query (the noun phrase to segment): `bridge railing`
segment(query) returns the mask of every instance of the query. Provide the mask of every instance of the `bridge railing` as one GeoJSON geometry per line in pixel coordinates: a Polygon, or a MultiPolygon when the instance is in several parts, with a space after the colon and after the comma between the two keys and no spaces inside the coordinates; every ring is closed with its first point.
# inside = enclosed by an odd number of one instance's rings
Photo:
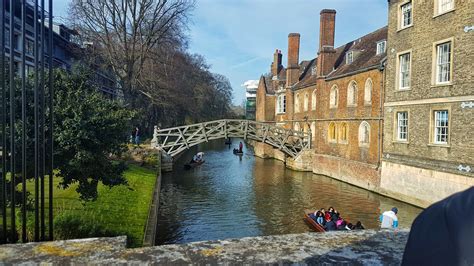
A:
{"type": "Polygon", "coordinates": [[[268,144],[278,149],[295,158],[302,150],[311,148],[311,137],[309,133],[287,129],[270,124],[248,120],[226,119],[195,124],[157,130],[155,134],[158,138],[158,146],[170,156],[174,156],[195,145],[212,140],[236,137],[258,141],[268,144]]]}

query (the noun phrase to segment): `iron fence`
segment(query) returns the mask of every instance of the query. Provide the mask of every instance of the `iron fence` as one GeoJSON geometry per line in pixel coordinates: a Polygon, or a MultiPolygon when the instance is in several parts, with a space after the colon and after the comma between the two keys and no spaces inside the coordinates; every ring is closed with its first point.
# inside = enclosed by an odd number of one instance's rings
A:
{"type": "Polygon", "coordinates": [[[48,0],[47,6],[44,0],[0,0],[0,19],[1,23],[0,42],[2,52],[0,56],[1,119],[1,137],[0,213],[1,217],[0,243],[16,243],[21,238],[21,242],[53,240],[53,80],[52,74],[53,32],[52,0],[48,0]],[[34,60],[27,60],[27,41],[33,40],[33,54],[34,60]],[[26,29],[33,25],[32,35],[26,29]],[[46,177],[48,182],[47,192],[45,186],[46,177]],[[34,188],[31,195],[27,188],[34,188]]]}

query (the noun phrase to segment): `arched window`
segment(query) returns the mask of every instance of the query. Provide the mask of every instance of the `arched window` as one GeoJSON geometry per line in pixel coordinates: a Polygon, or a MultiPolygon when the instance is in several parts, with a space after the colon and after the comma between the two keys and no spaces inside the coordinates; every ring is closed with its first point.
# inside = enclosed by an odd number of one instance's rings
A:
{"type": "Polygon", "coordinates": [[[282,94],[281,94],[277,96],[277,101],[276,112],[279,113],[285,113],[286,111],[286,95],[282,94]]]}
{"type": "Polygon", "coordinates": [[[305,93],[304,98],[304,111],[308,111],[309,99],[308,93],[305,93]]]}
{"type": "Polygon", "coordinates": [[[359,145],[362,146],[369,146],[370,140],[370,124],[365,121],[364,121],[360,124],[359,129],[359,145]]]}
{"type": "Polygon", "coordinates": [[[331,89],[330,94],[330,108],[336,108],[338,104],[338,88],[335,84],[331,89]]]}
{"type": "Polygon", "coordinates": [[[332,121],[329,125],[328,130],[328,138],[330,142],[336,142],[336,124],[333,122],[332,121]]]}
{"type": "Polygon", "coordinates": [[[349,106],[353,106],[357,105],[357,85],[355,81],[351,81],[349,84],[347,91],[347,105],[349,106]]]}
{"type": "Polygon", "coordinates": [[[300,126],[299,122],[294,122],[294,131],[300,131],[300,126]]]}
{"type": "Polygon", "coordinates": [[[312,110],[316,110],[316,102],[317,104],[316,99],[316,90],[314,90],[312,94],[311,104],[311,108],[312,110]]]}
{"type": "Polygon", "coordinates": [[[348,127],[347,123],[343,122],[340,126],[340,132],[339,137],[340,135],[340,141],[346,143],[347,143],[348,139],[348,127]]]}
{"type": "Polygon", "coordinates": [[[372,91],[373,83],[371,79],[369,77],[366,81],[365,85],[364,96],[364,103],[367,104],[371,104],[372,100],[372,91]]]}
{"type": "Polygon", "coordinates": [[[299,93],[297,93],[295,99],[295,106],[294,104],[295,108],[295,113],[301,112],[300,111],[300,106],[299,93]]]}
{"type": "Polygon", "coordinates": [[[309,128],[307,124],[308,123],[304,123],[303,128],[303,132],[308,133],[309,128]]]}
{"type": "Polygon", "coordinates": [[[317,123],[313,122],[311,124],[311,132],[313,140],[315,139],[316,131],[316,124],[317,123]]]}

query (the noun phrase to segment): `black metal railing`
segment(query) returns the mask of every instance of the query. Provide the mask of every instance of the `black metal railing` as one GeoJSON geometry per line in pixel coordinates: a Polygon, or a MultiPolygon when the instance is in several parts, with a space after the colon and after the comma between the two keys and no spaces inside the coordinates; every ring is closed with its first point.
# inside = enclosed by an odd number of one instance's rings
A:
{"type": "Polygon", "coordinates": [[[21,238],[21,242],[53,240],[53,79],[52,75],[53,33],[52,0],[48,0],[48,5],[42,0],[4,0],[0,0],[1,9],[0,14],[1,27],[0,32],[0,74],[1,104],[1,154],[0,197],[0,243],[15,243],[21,238]],[[27,61],[26,57],[32,54],[26,46],[28,39],[33,39],[34,51],[34,62],[27,61]],[[45,191],[45,178],[48,178],[48,192],[45,191]],[[9,42],[6,42],[6,31],[9,35],[9,42]],[[32,197],[28,188],[34,188],[32,197]],[[33,20],[26,15],[33,13],[33,20]],[[26,28],[33,28],[32,34],[26,28]],[[26,73],[27,67],[33,70],[26,73]],[[48,215],[44,212],[48,207],[48,215]],[[22,230],[17,230],[18,225],[22,230]]]}

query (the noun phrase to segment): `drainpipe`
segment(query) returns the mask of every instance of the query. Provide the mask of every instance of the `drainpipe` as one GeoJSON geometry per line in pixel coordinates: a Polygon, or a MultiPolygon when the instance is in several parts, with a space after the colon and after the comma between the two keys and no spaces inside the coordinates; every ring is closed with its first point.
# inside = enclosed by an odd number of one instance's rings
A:
{"type": "Polygon", "coordinates": [[[378,136],[379,134],[378,143],[378,157],[377,170],[380,168],[381,164],[381,157],[383,153],[383,132],[384,110],[384,98],[385,86],[386,72],[385,70],[387,58],[386,56],[382,61],[379,69],[382,73],[382,80],[380,86],[379,113],[380,111],[379,118],[380,116],[379,123],[379,129],[378,136]]]}

